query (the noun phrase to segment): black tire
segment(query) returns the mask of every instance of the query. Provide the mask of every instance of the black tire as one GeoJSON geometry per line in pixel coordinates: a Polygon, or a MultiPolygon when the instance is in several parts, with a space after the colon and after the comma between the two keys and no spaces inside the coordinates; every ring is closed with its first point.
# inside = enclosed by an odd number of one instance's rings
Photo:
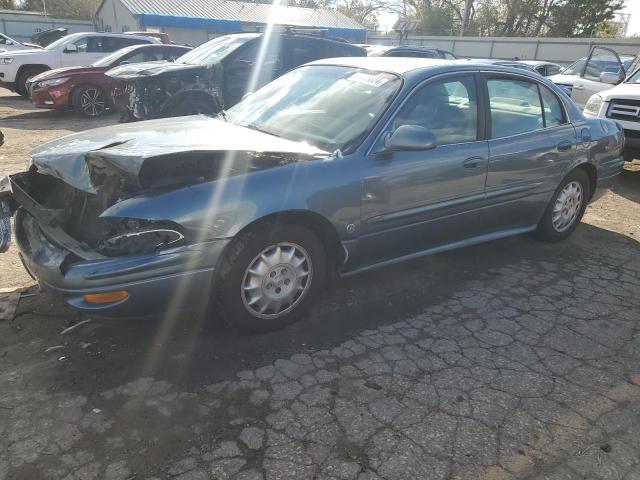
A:
{"type": "Polygon", "coordinates": [[[232,241],[219,265],[214,287],[214,300],[216,309],[230,326],[240,330],[252,332],[264,332],[276,330],[299,320],[323,289],[327,274],[327,255],[323,244],[312,230],[302,227],[285,224],[269,224],[242,233],[232,241]],[[245,280],[245,273],[263,251],[280,244],[294,245],[302,247],[310,260],[312,275],[300,298],[292,303],[288,311],[284,310],[280,316],[273,318],[261,318],[257,312],[252,312],[249,306],[245,304],[245,293],[242,287],[245,280]]]}
{"type": "Polygon", "coordinates": [[[591,195],[590,179],[586,172],[581,169],[576,169],[566,176],[554,193],[541,220],[538,225],[535,235],[538,239],[549,242],[557,242],[565,239],[570,236],[582,219],[591,195]],[[581,202],[576,215],[572,222],[563,229],[559,230],[554,224],[553,220],[554,214],[554,207],[559,197],[565,188],[573,182],[577,182],[580,186],[581,190],[581,202]]]}
{"type": "Polygon", "coordinates": [[[28,98],[29,94],[27,90],[26,83],[28,79],[46,71],[46,69],[42,68],[27,68],[22,70],[17,79],[16,84],[16,92],[23,97],[28,98]]]}
{"type": "Polygon", "coordinates": [[[211,115],[217,114],[221,109],[217,102],[209,98],[199,97],[195,97],[188,97],[178,100],[172,107],[167,109],[164,116],[171,117],[194,115],[200,114],[211,115]]]}
{"type": "Polygon", "coordinates": [[[74,110],[81,115],[88,118],[96,118],[105,114],[109,105],[108,97],[104,91],[99,86],[89,84],[87,85],[82,85],[74,89],[71,98],[71,105],[74,110]]]}

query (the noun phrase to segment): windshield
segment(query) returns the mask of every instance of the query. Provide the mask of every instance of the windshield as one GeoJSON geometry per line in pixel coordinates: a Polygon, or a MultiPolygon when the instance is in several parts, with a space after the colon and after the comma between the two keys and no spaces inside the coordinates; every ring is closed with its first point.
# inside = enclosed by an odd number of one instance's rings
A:
{"type": "Polygon", "coordinates": [[[388,105],[401,85],[401,79],[396,75],[351,67],[318,65],[298,68],[265,86],[236,105],[226,112],[226,117],[230,122],[291,140],[305,142],[328,151],[345,150],[357,144],[388,105]]]}
{"type": "Polygon", "coordinates": [[[577,61],[565,68],[566,69],[561,72],[562,75],[579,75],[581,74],[585,64],[586,59],[584,58],[577,61]]]}
{"type": "Polygon", "coordinates": [[[81,38],[79,37],[63,36],[63,37],[53,42],[45,47],[44,48],[44,49],[51,50],[57,49],[60,45],[66,44],[70,39],[75,38],[81,38]]]}
{"type": "Polygon", "coordinates": [[[249,41],[257,37],[257,34],[243,34],[238,35],[231,35],[219,37],[204,44],[194,49],[181,57],[177,62],[180,63],[195,65],[202,65],[215,63],[249,41]]]}
{"type": "Polygon", "coordinates": [[[633,73],[627,81],[627,83],[636,83],[640,84],[640,68],[633,73]]]}
{"type": "Polygon", "coordinates": [[[108,55],[93,63],[93,66],[100,67],[107,67],[114,63],[133,50],[139,47],[139,45],[132,45],[134,46],[127,47],[116,51],[108,55]]]}

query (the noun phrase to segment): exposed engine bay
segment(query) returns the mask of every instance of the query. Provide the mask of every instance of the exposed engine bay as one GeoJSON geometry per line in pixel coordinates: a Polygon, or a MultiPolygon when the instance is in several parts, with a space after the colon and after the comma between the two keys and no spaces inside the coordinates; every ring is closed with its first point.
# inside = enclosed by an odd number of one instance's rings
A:
{"type": "Polygon", "coordinates": [[[123,86],[116,89],[112,92],[112,101],[121,114],[121,121],[132,121],[194,114],[198,113],[215,114],[224,108],[224,102],[222,90],[223,72],[222,64],[214,66],[198,67],[189,66],[180,69],[170,68],[157,73],[152,71],[147,75],[135,75],[124,72],[112,76],[121,80],[123,86]]]}

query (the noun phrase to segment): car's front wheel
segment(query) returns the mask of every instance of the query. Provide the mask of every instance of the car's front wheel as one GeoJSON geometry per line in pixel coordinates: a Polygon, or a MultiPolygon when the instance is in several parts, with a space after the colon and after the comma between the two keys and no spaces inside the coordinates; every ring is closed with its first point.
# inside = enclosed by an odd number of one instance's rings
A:
{"type": "Polygon", "coordinates": [[[248,331],[267,331],[279,329],[298,320],[312,303],[324,286],[327,273],[327,258],[324,246],[314,232],[304,227],[282,224],[276,224],[250,230],[241,234],[232,241],[220,266],[215,284],[215,295],[216,305],[227,323],[234,327],[248,331]]]}
{"type": "Polygon", "coordinates": [[[103,115],[106,111],[108,106],[107,95],[100,87],[93,85],[83,85],[76,88],[73,92],[71,102],[73,109],[77,112],[86,117],[93,118],[103,115]]]}
{"type": "Polygon", "coordinates": [[[591,194],[589,177],[581,168],[570,173],[562,182],[554,194],[536,231],[536,236],[542,240],[554,242],[567,238],[575,229],[582,219],[591,194]]]}

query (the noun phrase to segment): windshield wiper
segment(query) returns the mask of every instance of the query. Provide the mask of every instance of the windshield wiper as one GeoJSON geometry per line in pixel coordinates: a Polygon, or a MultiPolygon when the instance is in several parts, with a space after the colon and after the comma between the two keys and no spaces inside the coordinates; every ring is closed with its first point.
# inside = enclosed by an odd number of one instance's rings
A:
{"type": "Polygon", "coordinates": [[[243,125],[247,128],[257,131],[280,138],[280,136],[273,133],[269,131],[262,129],[255,124],[250,124],[246,125],[243,125]]]}

